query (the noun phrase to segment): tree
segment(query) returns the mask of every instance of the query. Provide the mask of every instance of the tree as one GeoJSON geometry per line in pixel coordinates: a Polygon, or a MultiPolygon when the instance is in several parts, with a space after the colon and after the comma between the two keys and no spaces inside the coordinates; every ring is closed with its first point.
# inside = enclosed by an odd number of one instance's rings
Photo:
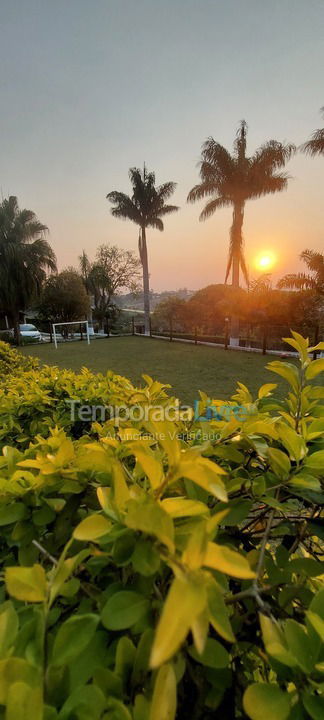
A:
{"type": "Polygon", "coordinates": [[[319,252],[306,249],[300,255],[300,259],[304,262],[311,273],[286,274],[278,283],[278,287],[280,288],[302,290],[313,290],[319,295],[324,295],[324,254],[319,252]]]}
{"type": "MultiPolygon", "coordinates": [[[[324,155],[324,128],[315,130],[312,135],[311,139],[305,143],[301,147],[302,151],[311,156],[324,155]]],[[[324,107],[320,109],[324,118],[324,107]]]]}
{"type": "Polygon", "coordinates": [[[175,182],[168,182],[156,187],[154,172],[147,172],[144,164],[143,172],[137,168],[130,168],[129,173],[133,192],[131,197],[121,192],[115,191],[108,193],[107,198],[113,205],[111,212],[114,217],[132,221],[140,227],[139,238],[139,253],[143,271],[144,312],[145,320],[145,333],[149,335],[150,311],[149,280],[148,258],[146,238],[146,228],[151,227],[163,232],[164,226],[161,218],[178,210],[177,206],[165,204],[174,192],[176,186],[175,182]]]}
{"type": "Polygon", "coordinates": [[[45,319],[51,322],[71,322],[81,320],[87,316],[89,304],[88,296],[81,277],[76,270],[72,268],[68,268],[60,273],[49,277],[44,288],[39,306],[40,315],[45,319]]]}
{"type": "Polygon", "coordinates": [[[12,318],[15,342],[20,344],[19,321],[19,312],[26,309],[32,299],[39,296],[48,270],[54,272],[56,268],[56,258],[54,252],[46,239],[47,227],[38,220],[34,212],[26,209],[20,210],[17,197],[11,195],[8,199],[4,199],[0,205],[0,302],[2,307],[12,318]]]}
{"type": "Polygon", "coordinates": [[[120,249],[116,246],[101,245],[98,249],[96,254],[95,261],[91,263],[84,252],[80,259],[80,264],[82,275],[86,289],[89,295],[93,296],[95,311],[97,317],[101,323],[105,319],[112,313],[115,317],[116,311],[113,299],[121,289],[127,289],[134,292],[138,289],[138,285],[140,262],[132,251],[120,249]]]}
{"type": "MultiPolygon", "coordinates": [[[[206,220],[219,208],[233,206],[233,218],[230,233],[229,253],[225,279],[225,284],[232,269],[232,283],[233,287],[239,287],[240,267],[248,285],[248,274],[244,255],[242,231],[246,201],[284,190],[287,186],[289,177],[285,172],[280,172],[295,150],[293,144],[283,144],[275,140],[271,140],[262,145],[251,157],[246,156],[247,136],[247,122],[241,121],[234,144],[234,152],[232,156],[227,149],[210,137],[205,142],[202,147],[202,158],[200,164],[200,183],[193,187],[189,193],[188,202],[194,202],[201,199],[210,198],[200,215],[200,220],[206,220]]],[[[238,326],[236,321],[232,324],[232,334],[238,334],[238,326]]]]}
{"type": "Polygon", "coordinates": [[[87,255],[83,249],[81,257],[79,255],[79,264],[81,276],[88,296],[88,322],[92,327],[93,320],[92,316],[91,295],[91,284],[90,280],[91,264],[87,255]]]}
{"type": "Polygon", "coordinates": [[[156,305],[153,315],[154,324],[159,326],[164,330],[169,330],[171,326],[176,330],[178,326],[182,330],[185,324],[186,308],[187,304],[185,300],[177,296],[171,295],[156,305]]]}

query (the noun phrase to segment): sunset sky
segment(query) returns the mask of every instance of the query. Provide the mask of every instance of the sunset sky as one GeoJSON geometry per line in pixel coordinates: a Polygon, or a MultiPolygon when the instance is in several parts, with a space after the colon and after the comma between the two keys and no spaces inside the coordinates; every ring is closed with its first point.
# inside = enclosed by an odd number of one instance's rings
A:
{"type": "MultiPolygon", "coordinates": [[[[58,257],[59,268],[75,264],[83,248],[93,258],[97,246],[107,242],[137,251],[138,230],[134,224],[113,219],[105,194],[114,189],[130,192],[127,168],[144,164],[155,171],[158,184],[171,179],[178,183],[173,201],[182,207],[177,214],[165,219],[165,232],[148,231],[151,286],[154,290],[201,287],[224,280],[231,212],[224,208],[203,224],[198,221],[201,204],[186,205],[187,192],[198,180],[197,164],[202,141],[210,135],[231,149],[239,121],[244,117],[249,124],[248,150],[251,154],[259,144],[271,138],[302,143],[324,122],[319,112],[324,103],[324,0],[118,0],[2,0],[0,21],[1,97],[0,127],[1,147],[0,185],[3,196],[17,195],[21,206],[33,209],[50,230],[50,241],[58,257]]],[[[324,250],[324,160],[297,155],[288,168],[293,178],[287,192],[247,203],[244,228],[247,260],[254,278],[259,274],[252,268],[257,255],[270,252],[277,258],[275,280],[283,274],[303,269],[297,255],[305,248],[324,250]]]]}

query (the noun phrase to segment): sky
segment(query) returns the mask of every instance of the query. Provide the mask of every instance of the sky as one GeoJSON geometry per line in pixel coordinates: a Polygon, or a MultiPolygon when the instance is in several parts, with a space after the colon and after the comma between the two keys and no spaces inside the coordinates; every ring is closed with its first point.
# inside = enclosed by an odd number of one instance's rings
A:
{"type": "MultiPolygon", "coordinates": [[[[249,125],[248,150],[250,154],[267,139],[303,143],[315,129],[324,125],[319,110],[324,104],[323,72],[324,62],[324,0],[91,0],[1,0],[0,27],[0,132],[1,144],[0,185],[2,196],[17,195],[21,207],[31,208],[50,229],[49,239],[57,255],[59,269],[76,264],[83,248],[92,259],[100,243],[115,244],[137,252],[138,229],[134,224],[112,218],[106,194],[114,189],[129,193],[128,168],[144,165],[155,171],[158,184],[171,180],[178,183],[172,202],[180,206],[179,212],[166,218],[164,232],[148,230],[151,287],[156,291],[184,287],[195,289],[224,280],[232,209],[222,209],[206,222],[198,222],[202,204],[187,205],[186,196],[197,180],[201,143],[210,135],[231,150],[239,121],[244,118],[249,125]]],[[[290,181],[288,191],[247,203],[244,226],[246,258],[252,277],[260,276],[254,266],[256,256],[267,250],[277,256],[273,282],[284,274],[304,269],[298,258],[304,247],[324,251],[324,158],[311,159],[299,153],[289,164],[290,181]]]]}

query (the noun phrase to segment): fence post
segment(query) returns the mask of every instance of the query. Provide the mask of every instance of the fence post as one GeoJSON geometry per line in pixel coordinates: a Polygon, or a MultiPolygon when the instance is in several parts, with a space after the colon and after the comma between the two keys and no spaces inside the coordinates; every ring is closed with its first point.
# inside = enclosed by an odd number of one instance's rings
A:
{"type": "Polygon", "coordinates": [[[132,334],[134,337],[135,333],[135,323],[134,316],[132,316],[132,334]]]}
{"type": "Polygon", "coordinates": [[[224,345],[224,349],[226,350],[228,349],[229,331],[229,318],[226,317],[225,320],[225,332],[224,345]]]}
{"type": "Polygon", "coordinates": [[[172,317],[170,317],[170,343],[173,339],[173,326],[172,317]]]}
{"type": "Polygon", "coordinates": [[[53,341],[52,325],[50,321],[49,323],[49,327],[50,343],[54,342],[53,341]]]}
{"type": "MultiPolygon", "coordinates": [[[[318,323],[315,327],[314,338],[314,346],[316,346],[318,344],[319,340],[319,325],[318,323]]],[[[318,351],[314,351],[313,354],[313,360],[316,360],[317,354],[318,351]]]]}
{"type": "Polygon", "coordinates": [[[82,325],[80,322],[80,341],[84,340],[83,339],[83,336],[82,325]]]}
{"type": "Polygon", "coordinates": [[[197,345],[197,328],[196,326],[194,331],[195,339],[195,345],[197,345]]]}
{"type": "Polygon", "coordinates": [[[267,345],[267,330],[266,326],[264,326],[263,333],[262,354],[265,355],[266,355],[267,345]]]}

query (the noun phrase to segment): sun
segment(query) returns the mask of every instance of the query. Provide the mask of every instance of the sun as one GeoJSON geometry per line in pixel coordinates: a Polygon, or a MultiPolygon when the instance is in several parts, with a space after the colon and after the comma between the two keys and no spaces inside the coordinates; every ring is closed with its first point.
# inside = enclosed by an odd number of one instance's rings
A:
{"type": "Polygon", "coordinates": [[[256,268],[261,271],[267,271],[271,270],[275,263],[276,259],[273,253],[271,252],[266,252],[262,253],[256,258],[255,263],[256,268]]]}

